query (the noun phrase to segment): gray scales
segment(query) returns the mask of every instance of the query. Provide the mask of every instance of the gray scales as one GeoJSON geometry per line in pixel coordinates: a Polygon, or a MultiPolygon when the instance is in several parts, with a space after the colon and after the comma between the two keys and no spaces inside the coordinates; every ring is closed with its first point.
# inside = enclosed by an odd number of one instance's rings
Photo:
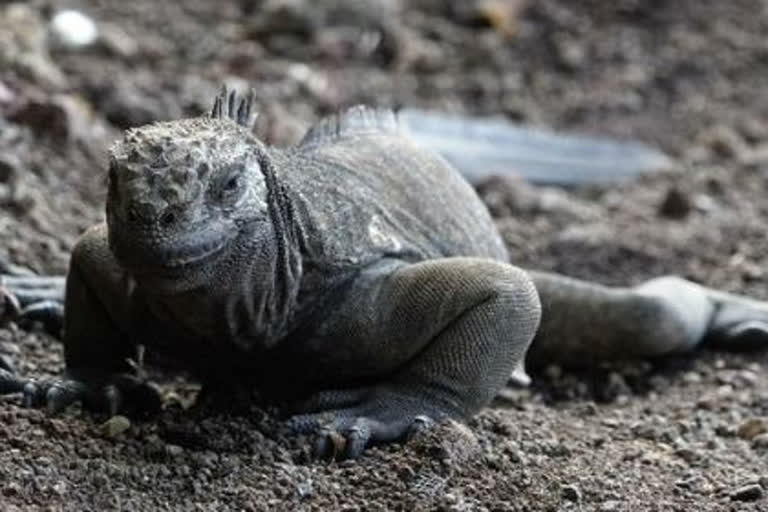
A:
{"type": "Polygon", "coordinates": [[[62,316],[66,374],[58,379],[38,380],[16,375],[8,364],[0,372],[0,393],[21,393],[25,405],[45,407],[54,414],[76,401],[113,414],[137,406],[160,407],[160,397],[134,361],[173,365],[191,371],[201,379],[206,396],[230,395],[238,388],[255,389],[263,403],[276,407],[290,432],[314,435],[317,456],[358,457],[370,444],[397,441],[444,418],[467,418],[479,411],[511,380],[526,382],[525,366],[551,362],[588,364],[603,360],[661,355],[692,350],[706,342],[728,349],[768,344],[768,304],[708,289],[675,276],[662,277],[633,288],[613,288],[515,267],[485,206],[465,179],[442,158],[405,137],[393,112],[357,107],[318,122],[294,148],[268,147],[252,135],[251,95],[241,100],[223,89],[210,116],[148,125],[130,130],[111,148],[105,222],[84,233],[74,250],[65,286],[62,277],[38,277],[6,264],[3,278],[6,315],[20,322],[43,318],[54,332],[62,316]]]}

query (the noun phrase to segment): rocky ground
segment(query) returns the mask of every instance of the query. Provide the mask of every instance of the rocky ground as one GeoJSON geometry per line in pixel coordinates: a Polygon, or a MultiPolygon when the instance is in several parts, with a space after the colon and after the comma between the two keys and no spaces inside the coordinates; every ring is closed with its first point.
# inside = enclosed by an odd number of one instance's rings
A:
{"type": "MultiPolygon", "coordinates": [[[[106,148],[124,127],[203,112],[223,79],[233,85],[253,84],[261,110],[260,136],[276,144],[294,142],[314,117],[356,102],[436,108],[457,113],[493,114],[560,129],[628,136],[661,146],[678,160],[674,170],[619,186],[570,190],[535,188],[513,180],[493,180],[479,187],[519,263],[613,284],[632,283],[667,272],[729,290],[767,299],[768,143],[768,41],[768,4],[759,0],[617,0],[567,0],[452,2],[266,0],[168,2],[100,0],[59,2],[34,0],[23,4],[0,3],[0,255],[43,272],[63,272],[77,234],[102,218],[106,148]],[[50,19],[64,5],[78,9],[96,21],[100,38],[84,48],[46,31],[50,19]]],[[[246,415],[199,414],[184,410],[196,387],[182,377],[166,377],[167,407],[158,418],[125,424],[73,410],[55,419],[20,407],[18,397],[0,398],[0,502],[3,510],[759,510],[768,509],[768,355],[703,353],[690,357],[608,366],[581,373],[550,367],[539,373],[531,390],[506,390],[495,405],[465,426],[450,423],[403,446],[374,449],[358,462],[310,462],[301,441],[272,435],[271,420],[256,411],[246,415]]],[[[12,327],[0,330],[0,348],[25,375],[51,375],[62,371],[61,349],[54,339],[12,327]]]]}

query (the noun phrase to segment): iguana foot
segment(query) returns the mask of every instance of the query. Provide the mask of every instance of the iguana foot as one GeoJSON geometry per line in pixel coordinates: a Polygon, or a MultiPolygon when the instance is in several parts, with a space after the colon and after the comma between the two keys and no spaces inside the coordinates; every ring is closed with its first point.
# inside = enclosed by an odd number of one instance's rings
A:
{"type": "Polygon", "coordinates": [[[323,411],[294,415],[287,422],[287,428],[293,434],[310,434],[314,436],[312,451],[316,458],[344,459],[354,459],[360,457],[367,447],[378,444],[402,441],[406,440],[416,433],[431,427],[435,422],[447,417],[447,414],[428,404],[426,399],[420,399],[404,393],[378,389],[320,393],[301,405],[322,404],[329,405],[335,402],[338,406],[323,411]]]}
{"type": "Polygon", "coordinates": [[[711,296],[715,306],[710,325],[704,340],[704,344],[730,350],[750,350],[768,348],[768,303],[760,302],[745,298],[712,291],[711,296]]]}
{"type": "MultiPolygon", "coordinates": [[[[693,348],[697,345],[710,346],[726,350],[744,350],[768,348],[768,303],[737,295],[711,289],[675,276],[665,276],[647,282],[636,288],[640,293],[661,298],[667,305],[669,310],[677,313],[678,322],[688,333],[688,343],[683,343],[681,348],[693,348]]],[[[665,318],[656,318],[657,323],[664,323],[665,318]]],[[[666,323],[671,323],[667,318],[666,323]]]]}
{"type": "MultiPolygon", "coordinates": [[[[15,321],[24,327],[39,323],[43,326],[45,331],[56,337],[60,337],[63,324],[65,283],[65,278],[58,276],[39,276],[33,275],[28,271],[23,272],[17,267],[13,267],[14,274],[6,273],[0,275],[0,325],[9,321],[15,321]]],[[[0,263],[0,268],[8,269],[8,265],[0,263]]]]}
{"type": "Polygon", "coordinates": [[[0,395],[22,393],[24,407],[34,407],[45,408],[49,414],[54,415],[59,413],[75,402],[81,402],[86,409],[108,413],[112,415],[123,412],[130,414],[143,413],[153,413],[159,411],[162,401],[159,392],[155,386],[132,375],[116,375],[95,385],[81,380],[65,378],[56,378],[41,380],[20,377],[7,370],[0,369],[0,395]]]}

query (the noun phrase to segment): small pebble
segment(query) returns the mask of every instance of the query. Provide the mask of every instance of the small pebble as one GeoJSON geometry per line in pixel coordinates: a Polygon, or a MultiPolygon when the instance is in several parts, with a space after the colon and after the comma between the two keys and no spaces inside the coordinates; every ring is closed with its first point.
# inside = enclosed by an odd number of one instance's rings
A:
{"type": "Polygon", "coordinates": [[[16,94],[1,81],[0,82],[0,104],[9,104],[16,98],[16,94]]]}
{"type": "Polygon", "coordinates": [[[138,42],[130,36],[117,25],[108,24],[103,26],[100,35],[100,40],[101,44],[110,54],[123,59],[130,59],[134,57],[140,52],[140,48],[138,42]]]}
{"type": "Polygon", "coordinates": [[[19,174],[20,162],[15,158],[10,155],[3,155],[0,159],[0,183],[9,183],[19,174]]]}
{"type": "Polygon", "coordinates": [[[736,489],[732,492],[730,496],[732,500],[737,501],[754,501],[760,499],[763,495],[763,489],[758,483],[743,486],[736,489]]]}
{"type": "Polygon", "coordinates": [[[583,68],[587,58],[587,53],[585,47],[577,41],[564,39],[566,40],[555,40],[555,46],[559,62],[564,68],[570,71],[575,71],[583,68]]]}
{"type": "Polygon", "coordinates": [[[31,100],[23,104],[19,109],[14,111],[10,118],[14,121],[29,127],[38,134],[62,142],[78,139],[87,140],[98,132],[98,125],[95,121],[90,105],[80,96],[65,94],[57,94],[49,97],[31,100]]]}
{"type": "Polygon", "coordinates": [[[306,481],[297,484],[297,492],[300,499],[304,500],[312,497],[314,493],[313,486],[313,482],[310,478],[306,481]]]}
{"type": "Polygon", "coordinates": [[[696,194],[692,199],[692,204],[696,210],[702,213],[711,213],[717,210],[718,206],[717,202],[711,195],[705,194],[696,194]]]}
{"type": "Polygon", "coordinates": [[[675,454],[686,462],[690,464],[695,463],[700,457],[699,453],[695,450],[689,447],[683,447],[675,450],[675,454]]]}
{"type": "Polygon", "coordinates": [[[631,430],[635,437],[650,440],[655,440],[659,438],[660,434],[659,430],[655,426],[643,423],[639,423],[632,426],[631,430]]]}
{"type": "Polygon", "coordinates": [[[690,371],[683,374],[682,379],[686,384],[696,384],[702,382],[702,377],[698,372],[690,371]]]}
{"type": "Polygon", "coordinates": [[[112,439],[115,438],[129,429],[131,425],[130,421],[126,416],[117,415],[112,417],[101,425],[102,433],[107,437],[112,439]]]}
{"type": "Polygon", "coordinates": [[[710,130],[704,135],[704,139],[709,147],[718,155],[725,158],[733,158],[738,159],[748,152],[748,147],[741,135],[729,126],[719,125],[710,130]]]}
{"type": "Polygon", "coordinates": [[[574,485],[563,485],[561,491],[562,497],[567,500],[575,502],[581,501],[581,494],[578,488],[574,485]]]}
{"type": "Polygon", "coordinates": [[[68,488],[66,482],[62,481],[58,481],[53,485],[51,486],[51,490],[57,495],[60,497],[65,496],[67,492],[68,488]]]}
{"type": "Polygon", "coordinates": [[[768,433],[759,434],[752,439],[752,448],[759,449],[763,450],[768,448],[768,433]]]}
{"type": "Polygon", "coordinates": [[[175,444],[167,444],[165,447],[168,455],[173,457],[177,457],[183,454],[184,449],[180,446],[175,444]]]}
{"type": "Polygon", "coordinates": [[[737,431],[738,436],[747,440],[752,440],[757,436],[768,432],[768,420],[765,418],[754,417],[746,420],[745,422],[740,425],[737,431]]]}
{"type": "Polygon", "coordinates": [[[11,482],[6,484],[3,488],[3,494],[6,496],[16,496],[22,494],[22,486],[15,482],[11,482]]]}
{"type": "Polygon", "coordinates": [[[659,208],[659,215],[666,218],[680,220],[688,216],[692,209],[692,205],[688,195],[676,187],[672,187],[668,191],[659,208]]]}

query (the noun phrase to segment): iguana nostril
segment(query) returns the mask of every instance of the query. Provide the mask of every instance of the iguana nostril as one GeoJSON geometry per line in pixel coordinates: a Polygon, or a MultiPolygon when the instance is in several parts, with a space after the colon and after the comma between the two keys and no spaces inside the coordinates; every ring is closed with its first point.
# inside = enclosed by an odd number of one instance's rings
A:
{"type": "Polygon", "coordinates": [[[164,226],[169,226],[175,223],[176,221],[176,215],[174,212],[170,211],[166,211],[161,215],[160,219],[160,223],[164,226]]]}

